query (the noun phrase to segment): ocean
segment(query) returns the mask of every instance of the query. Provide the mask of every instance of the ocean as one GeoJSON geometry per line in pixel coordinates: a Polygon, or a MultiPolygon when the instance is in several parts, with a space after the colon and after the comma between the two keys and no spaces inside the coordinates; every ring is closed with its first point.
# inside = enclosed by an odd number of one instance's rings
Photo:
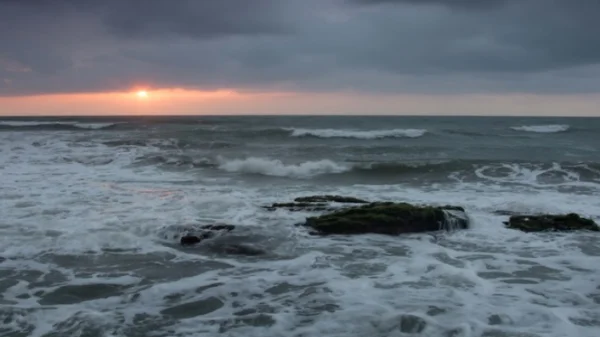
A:
{"type": "Polygon", "coordinates": [[[600,336],[600,241],[597,233],[525,233],[503,227],[510,213],[577,213],[600,222],[600,118],[245,116],[134,117],[0,118],[0,336],[88,337],[215,336],[292,336],[591,337],[600,336]],[[469,230],[403,235],[315,236],[297,225],[316,212],[267,211],[263,206],[314,194],[334,194],[376,201],[399,201],[419,204],[464,206],[473,224],[469,230]],[[194,246],[181,246],[178,241],[188,228],[212,224],[236,225],[235,230],[194,246]],[[232,245],[249,245],[261,254],[239,254],[223,248],[232,245]]]}

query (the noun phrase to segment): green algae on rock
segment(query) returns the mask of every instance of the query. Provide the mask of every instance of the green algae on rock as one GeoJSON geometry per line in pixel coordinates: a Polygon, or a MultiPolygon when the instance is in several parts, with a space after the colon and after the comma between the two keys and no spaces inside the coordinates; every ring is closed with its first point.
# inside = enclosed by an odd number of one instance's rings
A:
{"type": "Polygon", "coordinates": [[[428,206],[419,206],[406,203],[378,202],[341,210],[320,216],[307,218],[304,225],[312,228],[321,234],[360,234],[371,233],[393,235],[436,231],[447,229],[465,229],[469,227],[469,220],[463,208],[456,206],[444,206],[440,207],[428,206]]]}
{"type": "Polygon", "coordinates": [[[350,203],[357,203],[364,204],[368,203],[368,201],[352,197],[348,197],[336,195],[317,195],[313,196],[299,197],[293,200],[296,202],[301,203],[327,202],[350,203]]]}
{"type": "Polygon", "coordinates": [[[279,209],[285,209],[289,211],[334,211],[340,209],[340,205],[335,206],[330,203],[347,204],[366,204],[368,201],[356,198],[336,195],[316,195],[314,196],[309,196],[294,198],[294,202],[280,203],[274,203],[268,206],[263,206],[266,210],[272,211],[279,209]]]}
{"type": "Polygon", "coordinates": [[[298,202],[293,202],[289,203],[275,203],[271,205],[262,207],[270,211],[273,211],[277,209],[285,209],[289,211],[320,211],[335,210],[334,208],[330,207],[325,203],[320,203],[298,202]]]}
{"type": "Polygon", "coordinates": [[[508,222],[504,222],[507,228],[519,230],[526,232],[559,231],[574,231],[579,230],[600,231],[600,227],[591,219],[584,218],[579,215],[574,213],[563,215],[515,215],[510,217],[508,222]]]}

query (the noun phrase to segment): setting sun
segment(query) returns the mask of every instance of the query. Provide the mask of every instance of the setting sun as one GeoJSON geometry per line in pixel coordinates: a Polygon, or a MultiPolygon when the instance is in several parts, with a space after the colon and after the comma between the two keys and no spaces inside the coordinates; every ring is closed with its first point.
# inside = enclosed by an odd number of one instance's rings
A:
{"type": "Polygon", "coordinates": [[[144,90],[139,90],[141,91],[137,91],[136,94],[138,98],[147,98],[148,96],[148,92],[144,90]]]}

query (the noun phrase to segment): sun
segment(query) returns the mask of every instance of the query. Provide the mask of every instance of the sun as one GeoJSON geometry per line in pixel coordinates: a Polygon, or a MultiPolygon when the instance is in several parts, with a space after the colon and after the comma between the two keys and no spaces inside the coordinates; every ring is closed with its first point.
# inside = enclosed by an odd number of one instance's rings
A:
{"type": "Polygon", "coordinates": [[[144,90],[140,90],[136,92],[137,97],[143,99],[147,98],[148,96],[148,92],[144,90]]]}

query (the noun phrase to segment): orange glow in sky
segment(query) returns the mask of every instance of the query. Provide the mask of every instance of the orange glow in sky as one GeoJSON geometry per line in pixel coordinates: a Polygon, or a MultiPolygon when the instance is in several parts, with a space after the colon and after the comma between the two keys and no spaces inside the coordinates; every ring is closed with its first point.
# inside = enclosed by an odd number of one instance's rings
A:
{"type": "Polygon", "coordinates": [[[137,97],[143,99],[147,98],[148,96],[148,92],[145,90],[140,90],[136,92],[137,97]]]}
{"type": "Polygon", "coordinates": [[[572,115],[598,115],[597,108],[600,104],[600,95],[573,95],[567,96],[511,94],[501,95],[423,95],[407,94],[390,95],[376,94],[295,92],[239,92],[231,89],[217,90],[193,90],[179,88],[161,89],[149,89],[145,87],[135,87],[128,90],[119,92],[73,93],[7,97],[0,96],[0,116],[35,115],[173,115],[269,114],[279,115],[285,114],[429,114],[496,115],[564,115],[566,110],[572,115]]]}
{"type": "MultiPolygon", "coordinates": [[[[132,88],[131,90],[118,92],[74,93],[5,97],[0,96],[0,116],[15,115],[123,115],[190,114],[209,114],[232,113],[239,111],[244,114],[246,106],[257,100],[262,100],[263,94],[244,94],[231,90],[217,90],[213,91],[191,90],[177,88],[167,89],[152,89],[132,88]]],[[[272,94],[265,94],[271,98],[272,94]]]]}

